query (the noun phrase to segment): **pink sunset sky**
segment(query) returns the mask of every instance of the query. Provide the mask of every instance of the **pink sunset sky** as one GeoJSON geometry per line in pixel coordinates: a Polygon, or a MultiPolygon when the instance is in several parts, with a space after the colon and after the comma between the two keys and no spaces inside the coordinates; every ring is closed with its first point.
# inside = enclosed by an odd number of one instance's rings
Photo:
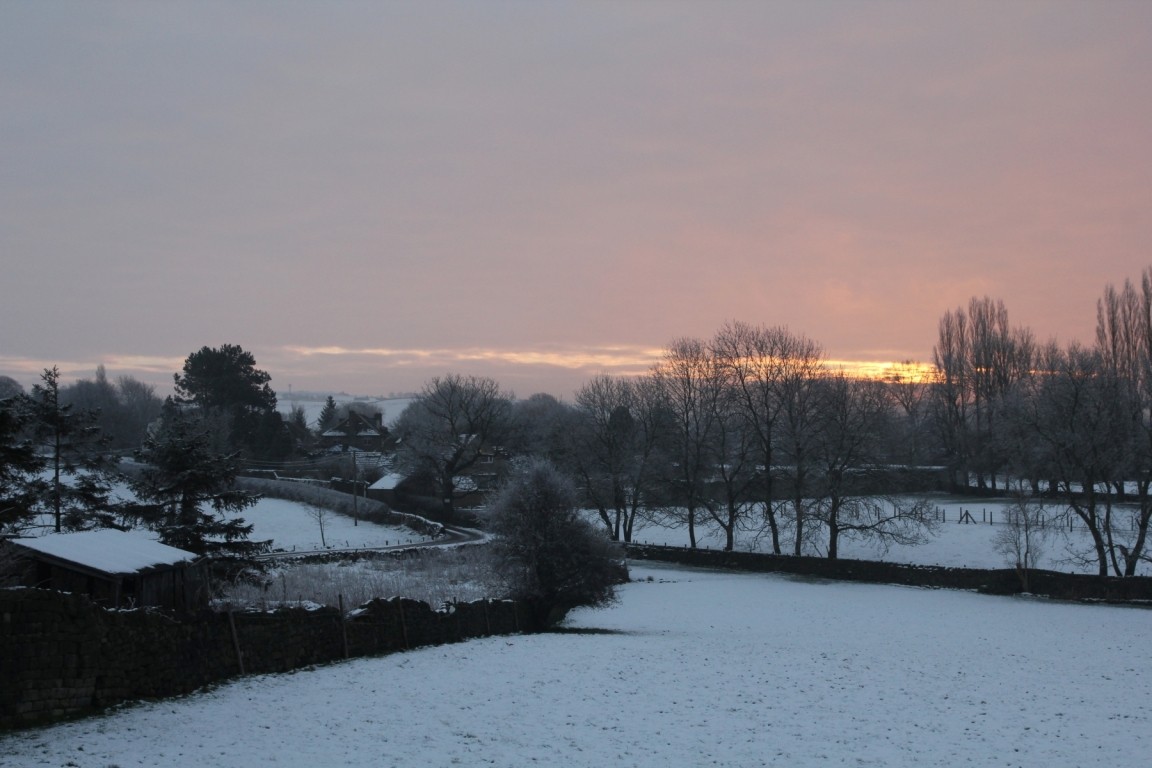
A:
{"type": "Polygon", "coordinates": [[[253,352],[277,391],[404,392],[447,372],[491,376],[521,397],[543,390],[566,398],[593,374],[642,372],[678,336],[709,337],[727,321],[787,326],[822,343],[829,358],[848,361],[930,360],[939,316],[976,295],[1003,299],[1014,324],[1030,326],[1040,339],[1092,340],[1097,297],[1152,264],[1152,8],[1148,1],[732,2],[301,2],[7,2],[0,4],[0,372],[30,387],[43,367],[59,365],[66,379],[92,375],[97,366],[157,383],[164,395],[184,358],[199,347],[238,344],[253,352]]]}

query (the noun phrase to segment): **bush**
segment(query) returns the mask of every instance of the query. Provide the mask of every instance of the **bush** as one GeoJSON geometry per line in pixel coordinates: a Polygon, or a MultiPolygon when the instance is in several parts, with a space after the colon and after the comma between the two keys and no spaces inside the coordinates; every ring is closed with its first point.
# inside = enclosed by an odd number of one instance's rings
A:
{"type": "Polygon", "coordinates": [[[494,544],[499,562],[512,586],[514,597],[523,599],[534,605],[541,627],[559,622],[572,608],[583,606],[603,606],[615,600],[615,586],[628,579],[623,550],[579,513],[578,494],[573,484],[546,460],[537,459],[529,462],[505,484],[492,501],[489,512],[490,525],[497,538],[494,544]]]}

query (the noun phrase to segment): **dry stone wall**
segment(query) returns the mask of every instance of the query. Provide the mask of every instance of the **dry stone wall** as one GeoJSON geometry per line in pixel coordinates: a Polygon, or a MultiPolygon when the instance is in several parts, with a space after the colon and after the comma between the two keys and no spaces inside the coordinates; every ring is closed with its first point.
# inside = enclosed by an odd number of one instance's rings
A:
{"type": "MultiPolygon", "coordinates": [[[[872,561],[795,556],[662,546],[628,544],[625,551],[634,560],[657,560],[693,566],[762,572],[775,572],[836,580],[971,590],[992,594],[1017,594],[1024,591],[1021,576],[1013,569],[984,569],[913,565],[872,561]]],[[[1039,570],[1032,570],[1027,573],[1028,593],[1058,599],[1129,603],[1152,603],[1152,578],[1144,577],[1117,578],[1039,570]]]]}
{"type": "Polygon", "coordinates": [[[178,695],[242,674],[281,672],[350,657],[373,655],[491,635],[535,630],[532,611],[524,604],[507,600],[456,604],[438,612],[423,602],[404,599],[376,600],[345,616],[335,609],[221,613],[206,612],[192,617],[145,610],[107,611],[82,596],[35,589],[0,589],[0,729],[11,729],[73,717],[124,701],[178,695]]]}

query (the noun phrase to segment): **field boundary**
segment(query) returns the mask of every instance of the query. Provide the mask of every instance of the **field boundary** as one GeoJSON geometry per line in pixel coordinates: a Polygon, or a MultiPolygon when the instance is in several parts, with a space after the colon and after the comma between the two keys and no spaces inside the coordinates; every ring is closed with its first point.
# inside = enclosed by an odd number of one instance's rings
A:
{"type": "MultiPolygon", "coordinates": [[[[842,581],[970,590],[990,594],[1008,595],[1025,593],[1023,575],[1015,569],[983,569],[912,565],[863,560],[837,559],[641,544],[625,544],[629,559],[663,561],[684,565],[755,572],[793,574],[842,581]]],[[[1152,606],[1152,577],[1106,577],[1041,570],[1030,570],[1026,573],[1029,594],[1056,599],[1104,602],[1152,606]]]]}
{"type": "Polygon", "coordinates": [[[247,611],[208,612],[184,616],[156,610],[105,610],[81,595],[31,588],[0,589],[0,731],[43,724],[89,714],[122,702],[180,695],[245,674],[277,673],[349,658],[371,656],[489,636],[516,634],[538,630],[533,608],[523,601],[493,600],[449,604],[437,611],[424,602],[403,598],[373,600],[348,613],[332,607],[290,608],[269,612],[247,611]]]}

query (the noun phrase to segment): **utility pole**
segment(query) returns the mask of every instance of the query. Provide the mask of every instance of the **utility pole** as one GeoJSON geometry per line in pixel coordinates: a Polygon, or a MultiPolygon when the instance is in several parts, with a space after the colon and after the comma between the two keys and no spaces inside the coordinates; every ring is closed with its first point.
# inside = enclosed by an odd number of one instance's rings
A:
{"type": "Polygon", "coordinates": [[[352,491],[353,499],[354,527],[358,526],[358,505],[357,501],[358,473],[356,462],[356,455],[355,451],[350,451],[352,463],[352,491]]]}

